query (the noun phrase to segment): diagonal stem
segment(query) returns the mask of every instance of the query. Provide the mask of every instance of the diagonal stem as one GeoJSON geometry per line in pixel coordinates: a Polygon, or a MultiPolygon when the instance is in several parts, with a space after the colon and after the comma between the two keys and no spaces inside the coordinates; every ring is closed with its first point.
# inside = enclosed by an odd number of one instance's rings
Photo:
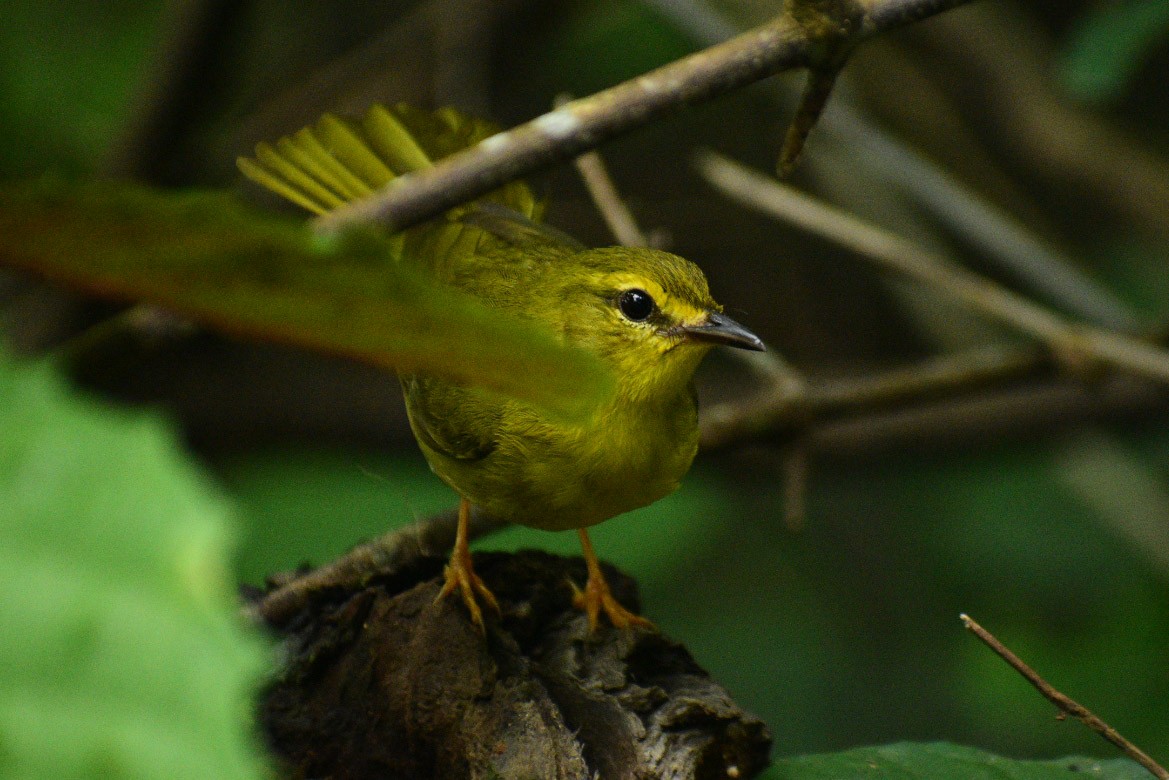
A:
{"type": "Polygon", "coordinates": [[[1169,780],[1169,772],[1113,728],[1085,707],[1056,689],[989,632],[966,614],[961,614],[960,618],[968,629],[1021,675],[1046,698],[1063,712],[1076,718],[1138,763],[1159,780],[1169,780]]]}
{"type": "MultiPolygon", "coordinates": [[[[515,128],[490,137],[475,146],[444,159],[431,168],[404,176],[371,196],[331,212],[315,221],[318,229],[328,231],[356,224],[380,224],[391,230],[401,230],[490,191],[511,180],[575,156],[606,141],[629,132],[683,106],[700,103],[782,71],[812,64],[819,44],[800,23],[786,13],[750,31],[591,96],[574,101],[515,128]]],[[[864,0],[860,22],[850,34],[857,42],[969,2],[965,0],[864,0]]]]}

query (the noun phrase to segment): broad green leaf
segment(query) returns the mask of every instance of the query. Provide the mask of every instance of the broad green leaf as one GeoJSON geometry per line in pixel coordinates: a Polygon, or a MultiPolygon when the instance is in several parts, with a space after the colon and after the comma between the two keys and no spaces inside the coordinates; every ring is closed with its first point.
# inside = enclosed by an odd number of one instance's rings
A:
{"type": "Polygon", "coordinates": [[[1069,93],[1082,100],[1101,103],[1116,99],[1136,73],[1152,47],[1159,41],[1164,42],[1169,36],[1169,4],[1163,0],[1130,0],[1117,4],[1099,4],[1084,13],[1073,28],[1065,48],[1060,78],[1069,93]]]}
{"type": "Polygon", "coordinates": [[[1102,760],[1080,757],[1070,757],[1049,761],[1016,760],[1005,758],[972,748],[942,743],[897,743],[885,746],[857,748],[839,753],[803,756],[778,760],[761,776],[761,780],[841,780],[845,778],[871,778],[883,780],[1067,780],[1078,777],[1089,777],[1095,780],[1146,780],[1148,773],[1134,762],[1123,759],[1102,760]]]}
{"type": "Polygon", "coordinates": [[[23,366],[0,354],[0,612],[0,778],[260,778],[265,770],[251,735],[250,699],[266,661],[258,638],[242,630],[227,566],[231,532],[226,504],[180,454],[173,432],[155,417],[106,409],[72,397],[46,365],[23,366]]]}
{"type": "Polygon", "coordinates": [[[129,185],[40,183],[0,189],[0,262],[110,297],[158,304],[230,334],[298,345],[395,369],[435,374],[485,387],[569,416],[588,409],[610,389],[613,379],[594,356],[561,345],[547,330],[491,310],[465,294],[438,285],[393,257],[389,242],[367,232],[322,239],[299,222],[257,213],[226,194],[204,192],[167,194],[129,185]]]}

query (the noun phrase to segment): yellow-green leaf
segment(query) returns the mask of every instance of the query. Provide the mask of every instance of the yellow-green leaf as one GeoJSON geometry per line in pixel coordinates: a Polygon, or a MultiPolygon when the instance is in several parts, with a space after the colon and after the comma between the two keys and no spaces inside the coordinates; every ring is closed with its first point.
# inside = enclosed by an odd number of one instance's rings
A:
{"type": "Polygon", "coordinates": [[[72,395],[46,364],[22,365],[0,352],[0,602],[0,778],[126,780],[221,778],[225,780],[258,780],[268,776],[253,730],[250,701],[270,661],[258,635],[243,627],[228,569],[235,527],[229,506],[207,478],[182,456],[174,432],[154,415],[106,408],[72,395]]]}
{"type": "Polygon", "coordinates": [[[224,332],[339,354],[384,367],[444,376],[513,396],[567,417],[584,412],[611,390],[613,378],[594,355],[566,347],[542,327],[491,310],[466,294],[441,286],[409,265],[397,261],[391,241],[366,232],[323,239],[298,222],[263,214],[223,193],[165,193],[125,184],[72,185],[47,181],[0,188],[0,264],[28,270],[99,295],[160,305],[224,332]]]}

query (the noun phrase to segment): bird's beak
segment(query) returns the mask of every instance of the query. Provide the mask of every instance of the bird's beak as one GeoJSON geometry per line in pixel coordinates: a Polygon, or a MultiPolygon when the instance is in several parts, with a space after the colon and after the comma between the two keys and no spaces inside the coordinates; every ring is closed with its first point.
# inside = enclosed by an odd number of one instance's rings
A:
{"type": "Polygon", "coordinates": [[[679,329],[690,339],[756,351],[764,351],[766,348],[762,340],[752,332],[722,313],[710,311],[704,321],[694,325],[683,326],[679,329]]]}

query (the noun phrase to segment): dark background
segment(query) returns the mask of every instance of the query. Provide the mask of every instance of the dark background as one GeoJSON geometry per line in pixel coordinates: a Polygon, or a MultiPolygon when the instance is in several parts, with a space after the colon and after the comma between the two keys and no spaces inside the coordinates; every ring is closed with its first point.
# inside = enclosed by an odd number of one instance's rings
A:
{"type": "MultiPolygon", "coordinates": [[[[988,415],[984,425],[955,425],[946,417],[898,437],[859,423],[812,456],[803,527],[784,522],[781,441],[704,454],[677,495],[595,529],[597,552],[640,578],[645,612],[772,726],[781,755],[908,739],[956,741],[1020,757],[1110,753],[1100,740],[1074,722],[1056,722],[1053,709],[961,628],[957,614],[968,611],[1050,679],[1155,756],[1169,756],[1169,407],[1156,394],[1142,404],[1052,410],[1037,401],[1034,416],[988,415]]],[[[283,207],[239,180],[234,157],[331,112],[357,113],[375,101],[458,106],[510,126],[545,111],[558,93],[589,94],[766,18],[778,3],[685,0],[540,2],[521,0],[173,2],[9,0],[0,32],[0,175],[9,180],[44,173],[133,178],[166,187],[230,187],[274,208],[283,207]]],[[[1043,248],[1038,277],[1069,269],[1104,292],[1117,315],[1154,332],[1167,323],[1169,228],[1169,19],[1152,3],[1046,2],[980,2],[870,43],[856,54],[794,180],[800,187],[980,270],[1064,312],[1078,312],[1075,296],[1037,286],[980,246],[1005,232],[982,208],[1009,220],[1043,248]],[[878,152],[861,145],[878,134],[894,143],[878,152]]],[[[406,428],[395,379],[375,370],[283,348],[235,343],[206,334],[77,365],[77,381],[114,399],[166,409],[239,507],[245,527],[237,565],[244,581],[330,557],[362,539],[453,504],[454,495],[428,472],[406,428]]],[[[695,148],[711,147],[770,171],[802,77],[788,74],[677,114],[604,148],[614,176],[642,224],[706,270],[718,300],[812,380],[866,375],[947,351],[1024,340],[930,291],[881,276],[848,251],[724,201],[690,166],[695,148]]],[[[6,273],[0,275],[0,321],[11,343],[26,354],[43,352],[115,310],[6,273]]],[[[532,178],[550,201],[549,222],[592,244],[611,242],[570,165],[532,178]]],[[[529,546],[574,554],[576,536],[512,529],[481,543],[482,548],[529,546]]],[[[705,397],[739,392],[732,364],[716,356],[701,373],[705,397]]]]}

